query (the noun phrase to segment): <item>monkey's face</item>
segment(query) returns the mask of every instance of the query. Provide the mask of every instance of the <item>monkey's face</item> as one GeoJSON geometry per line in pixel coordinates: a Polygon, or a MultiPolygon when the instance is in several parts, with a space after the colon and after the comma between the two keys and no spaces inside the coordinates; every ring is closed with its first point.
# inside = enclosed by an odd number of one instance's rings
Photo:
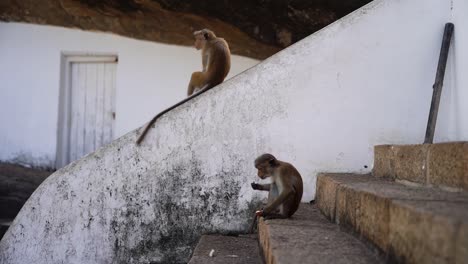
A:
{"type": "Polygon", "coordinates": [[[206,42],[205,38],[204,38],[203,34],[198,34],[196,35],[195,36],[195,41],[194,45],[197,50],[199,50],[203,48],[206,42]]]}
{"type": "Polygon", "coordinates": [[[265,179],[269,177],[270,177],[271,173],[271,169],[269,165],[270,164],[261,164],[257,166],[256,167],[258,171],[258,177],[262,178],[260,179],[265,179]]]}

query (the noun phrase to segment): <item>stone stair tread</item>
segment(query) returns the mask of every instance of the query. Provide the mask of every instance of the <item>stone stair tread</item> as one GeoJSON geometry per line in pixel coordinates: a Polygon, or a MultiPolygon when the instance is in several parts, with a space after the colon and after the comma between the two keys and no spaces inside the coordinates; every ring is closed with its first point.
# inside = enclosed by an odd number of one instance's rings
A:
{"type": "Polygon", "coordinates": [[[369,175],[362,175],[346,173],[328,173],[320,175],[328,177],[333,181],[342,186],[358,191],[366,192],[380,197],[388,199],[395,203],[409,207],[415,210],[429,212],[443,216],[454,218],[461,220],[468,219],[468,192],[464,191],[456,192],[447,191],[439,188],[423,186],[409,186],[392,181],[376,178],[369,175]]]}
{"type": "Polygon", "coordinates": [[[397,145],[378,145],[374,147],[374,160],[373,175],[378,178],[386,178],[420,185],[435,186],[449,190],[463,190],[468,191],[468,141],[460,142],[447,142],[431,144],[397,145]]]}
{"type": "Polygon", "coordinates": [[[208,264],[212,263],[233,264],[241,263],[250,264],[260,264],[262,262],[258,246],[258,241],[256,236],[235,236],[213,235],[203,235],[200,239],[188,264],[208,264]],[[210,251],[214,249],[213,257],[209,257],[210,251]]]}
{"type": "Polygon", "coordinates": [[[348,173],[323,173],[318,176],[317,183],[317,205],[326,217],[342,226],[351,229],[360,236],[371,242],[386,254],[386,258],[392,262],[403,263],[465,263],[468,258],[468,191],[462,191],[453,192],[436,187],[407,185],[367,175],[359,175],[348,173]]]}
{"type": "Polygon", "coordinates": [[[301,204],[300,208],[291,219],[260,220],[259,229],[260,242],[266,259],[266,263],[325,263],[383,263],[376,250],[369,247],[351,234],[343,231],[321,214],[317,206],[308,204],[301,204]]]}

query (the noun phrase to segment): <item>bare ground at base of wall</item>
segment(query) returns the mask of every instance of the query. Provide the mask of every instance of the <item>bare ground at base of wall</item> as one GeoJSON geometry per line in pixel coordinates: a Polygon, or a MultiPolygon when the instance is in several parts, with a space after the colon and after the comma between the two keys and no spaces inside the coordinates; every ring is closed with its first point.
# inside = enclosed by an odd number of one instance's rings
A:
{"type": "MultiPolygon", "coordinates": [[[[49,170],[44,170],[24,167],[19,165],[6,163],[0,163],[0,219],[3,219],[2,223],[9,223],[14,219],[24,204],[34,191],[53,171],[49,170]]],[[[0,232],[0,239],[3,235],[3,232],[0,232]]]]}

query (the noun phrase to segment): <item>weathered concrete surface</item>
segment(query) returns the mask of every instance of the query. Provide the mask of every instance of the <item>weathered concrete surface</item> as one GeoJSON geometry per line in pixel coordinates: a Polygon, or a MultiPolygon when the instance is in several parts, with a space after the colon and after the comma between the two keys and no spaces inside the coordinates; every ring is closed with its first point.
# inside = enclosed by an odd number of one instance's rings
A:
{"type": "Polygon", "coordinates": [[[405,263],[466,263],[467,259],[468,243],[459,235],[464,234],[468,220],[468,192],[449,192],[436,188],[422,187],[416,188],[376,178],[369,175],[337,174],[319,174],[317,205],[329,218],[343,226],[350,228],[379,247],[387,255],[389,260],[405,263]],[[334,201],[325,196],[337,197],[334,201]],[[323,186],[325,191],[320,191],[323,186]]]}
{"type": "MultiPolygon", "coordinates": [[[[179,131],[177,118],[172,119],[173,113],[163,119],[156,130],[159,136],[154,144],[144,144],[141,148],[135,145],[136,131],[127,135],[51,175],[34,193],[20,212],[0,243],[0,262],[5,263],[156,263],[186,263],[200,234],[208,232],[244,232],[248,226],[247,218],[256,207],[257,198],[253,197],[247,176],[253,174],[251,162],[239,161],[236,167],[229,163],[215,163],[222,167],[211,170],[212,163],[201,161],[203,148],[193,149],[186,140],[193,131],[182,132],[177,136],[169,131],[179,131]]],[[[234,155],[230,159],[241,159],[234,155]]]]}
{"type": "Polygon", "coordinates": [[[209,235],[203,235],[200,239],[188,264],[213,264],[217,263],[222,264],[259,264],[263,263],[260,255],[257,236],[253,235],[247,236],[248,235],[233,237],[235,236],[209,235]],[[214,249],[214,254],[210,257],[210,253],[214,249]]]}
{"type": "MultiPolygon", "coordinates": [[[[25,205],[0,243],[0,263],[138,263],[161,262],[186,263],[199,234],[206,232],[243,232],[248,228],[248,217],[256,207],[256,199],[248,182],[255,178],[252,162],[256,151],[251,150],[252,155],[250,159],[233,154],[228,157],[221,155],[208,155],[235,149],[234,145],[215,140],[226,137],[225,131],[208,122],[200,122],[194,117],[192,121],[193,129],[182,129],[186,123],[184,116],[189,116],[191,107],[185,106],[165,116],[153,131],[156,135],[150,136],[140,148],[135,145],[136,131],[125,136],[53,174],[39,187],[25,205]],[[188,138],[198,139],[204,134],[213,142],[198,147],[199,142],[192,143],[188,138]]],[[[231,137],[241,148],[254,145],[251,137],[231,137]]],[[[212,115],[223,115],[215,110],[212,115]]]]}
{"type": "Polygon", "coordinates": [[[468,190],[468,142],[451,142],[447,143],[428,144],[412,145],[385,145],[375,146],[374,151],[375,156],[374,161],[373,175],[380,178],[386,178],[428,185],[468,190]]]}
{"type": "Polygon", "coordinates": [[[291,219],[271,220],[264,220],[262,217],[259,222],[259,237],[261,246],[265,257],[266,263],[271,264],[276,263],[297,264],[307,263],[311,264],[316,263],[324,264],[331,263],[343,264],[360,263],[383,263],[379,256],[377,251],[368,247],[351,234],[341,231],[338,226],[331,223],[323,216],[315,205],[306,204],[302,204],[297,212],[291,219]]]}

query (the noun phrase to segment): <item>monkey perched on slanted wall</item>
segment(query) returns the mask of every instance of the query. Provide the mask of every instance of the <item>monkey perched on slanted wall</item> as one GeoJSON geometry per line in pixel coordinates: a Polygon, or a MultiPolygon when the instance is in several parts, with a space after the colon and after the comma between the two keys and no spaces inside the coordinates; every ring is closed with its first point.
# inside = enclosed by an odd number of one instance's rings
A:
{"type": "Polygon", "coordinates": [[[200,72],[193,72],[188,87],[187,95],[189,96],[199,91],[213,87],[223,82],[230,70],[230,51],[227,43],[224,39],[216,37],[216,35],[211,30],[203,29],[202,30],[194,32],[195,40],[195,48],[198,50],[202,49],[202,62],[203,70],[200,72]]]}
{"type": "Polygon", "coordinates": [[[296,212],[300,204],[303,192],[303,184],[301,176],[294,166],[286,162],[278,160],[271,154],[264,154],[255,159],[255,166],[258,171],[258,176],[262,179],[269,177],[271,177],[271,184],[262,184],[252,183],[251,186],[255,190],[269,191],[268,202],[267,206],[263,210],[257,211],[257,216],[262,216],[267,219],[282,218],[289,218],[296,212]]]}
{"type": "MultiPolygon", "coordinates": [[[[211,31],[206,29],[194,32],[195,40],[195,46],[197,50],[202,49],[202,60],[203,72],[193,72],[188,87],[187,95],[190,96],[194,93],[211,88],[223,82],[225,78],[228,74],[230,69],[230,51],[227,43],[224,39],[216,37],[216,35],[211,31]]],[[[142,141],[151,127],[162,113],[155,116],[146,126],[138,138],[135,144],[139,145],[142,141]]]]}

